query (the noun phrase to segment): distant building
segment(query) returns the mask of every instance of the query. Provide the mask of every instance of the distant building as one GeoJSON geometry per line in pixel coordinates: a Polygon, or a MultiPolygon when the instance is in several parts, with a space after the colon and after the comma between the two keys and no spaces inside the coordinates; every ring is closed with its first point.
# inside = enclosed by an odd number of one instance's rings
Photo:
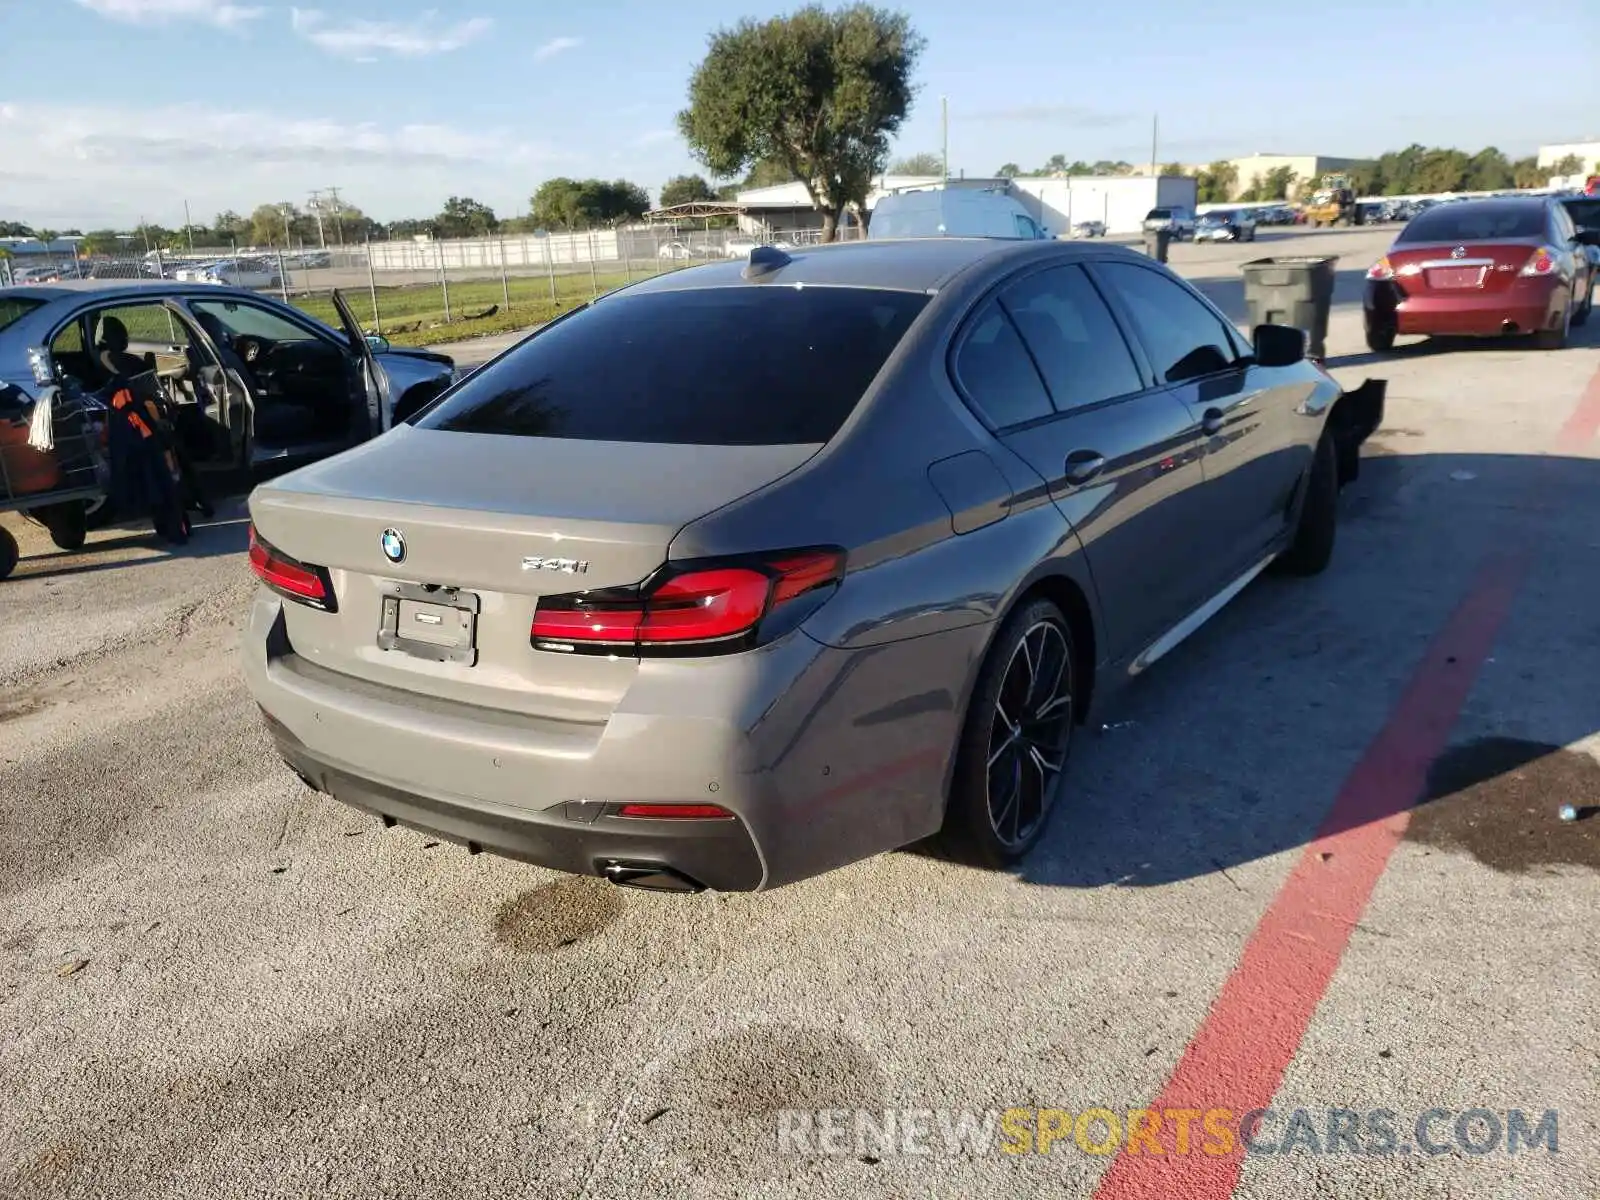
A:
{"type": "Polygon", "coordinates": [[[1551,168],[1569,156],[1576,156],[1580,161],[1579,174],[1587,175],[1600,170],[1600,139],[1581,142],[1543,145],[1538,148],[1537,163],[1540,168],[1551,168]]]}

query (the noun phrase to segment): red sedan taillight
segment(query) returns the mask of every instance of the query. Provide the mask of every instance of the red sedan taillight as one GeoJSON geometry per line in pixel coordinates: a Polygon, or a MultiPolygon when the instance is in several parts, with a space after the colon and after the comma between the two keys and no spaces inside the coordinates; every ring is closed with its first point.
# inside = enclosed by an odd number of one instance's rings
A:
{"type": "Polygon", "coordinates": [[[1386,281],[1391,280],[1396,276],[1387,256],[1383,256],[1367,271],[1366,278],[1372,281],[1386,281]]]}
{"type": "Polygon", "coordinates": [[[817,598],[843,578],[844,551],[830,548],[790,551],[669,569],[640,588],[613,589],[544,597],[538,601],[529,637],[535,649],[565,652],[650,654],[678,652],[711,653],[744,648],[752,643],[762,622],[806,596],[817,598]]]}
{"type": "Polygon", "coordinates": [[[1556,251],[1547,246],[1542,246],[1535,250],[1519,273],[1523,277],[1544,277],[1556,274],[1559,266],[1556,251]]]}
{"type": "Polygon", "coordinates": [[[330,576],[325,568],[300,562],[283,553],[259,537],[252,523],[249,529],[249,560],[252,570],[269,588],[291,600],[325,611],[334,611],[336,606],[330,576]]]}

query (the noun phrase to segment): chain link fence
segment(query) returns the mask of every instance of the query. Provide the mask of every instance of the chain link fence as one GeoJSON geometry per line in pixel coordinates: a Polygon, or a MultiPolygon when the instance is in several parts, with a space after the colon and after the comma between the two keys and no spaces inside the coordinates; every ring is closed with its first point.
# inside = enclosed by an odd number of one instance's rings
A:
{"type": "Polygon", "coordinates": [[[332,294],[339,290],[366,331],[400,344],[427,345],[531,327],[635,280],[708,262],[746,257],[758,245],[801,246],[820,242],[819,230],[745,232],[741,230],[642,225],[620,228],[544,234],[496,234],[477,238],[391,240],[325,248],[218,246],[110,254],[36,253],[0,260],[0,283],[47,284],[62,280],[173,280],[231,285],[273,295],[336,327],[339,321],[332,294]]]}

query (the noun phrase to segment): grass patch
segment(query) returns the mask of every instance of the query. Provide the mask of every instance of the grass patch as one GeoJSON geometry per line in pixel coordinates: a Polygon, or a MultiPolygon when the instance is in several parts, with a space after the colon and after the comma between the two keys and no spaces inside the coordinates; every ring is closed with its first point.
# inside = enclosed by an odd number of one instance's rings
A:
{"type": "MultiPolygon", "coordinates": [[[[602,294],[656,272],[637,270],[632,273],[601,274],[593,281],[587,272],[555,276],[553,300],[549,276],[511,278],[504,289],[498,279],[452,282],[449,287],[450,317],[447,321],[442,290],[437,283],[377,288],[377,314],[368,287],[347,288],[343,293],[355,317],[368,332],[380,328],[394,345],[424,346],[534,327],[592,299],[597,290],[602,294]],[[491,308],[497,309],[491,315],[478,316],[491,308]],[[505,305],[508,290],[511,306],[505,305]]],[[[340,323],[330,295],[291,295],[291,304],[335,327],[340,323]]]]}

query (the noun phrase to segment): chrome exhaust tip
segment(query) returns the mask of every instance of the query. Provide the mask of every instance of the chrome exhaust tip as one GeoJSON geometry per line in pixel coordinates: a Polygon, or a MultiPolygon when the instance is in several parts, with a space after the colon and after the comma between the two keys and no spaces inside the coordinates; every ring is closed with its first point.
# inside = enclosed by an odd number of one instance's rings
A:
{"type": "Polygon", "coordinates": [[[703,885],[671,867],[657,863],[609,861],[599,864],[600,874],[614,885],[645,890],[693,894],[706,890],[703,885]]]}

